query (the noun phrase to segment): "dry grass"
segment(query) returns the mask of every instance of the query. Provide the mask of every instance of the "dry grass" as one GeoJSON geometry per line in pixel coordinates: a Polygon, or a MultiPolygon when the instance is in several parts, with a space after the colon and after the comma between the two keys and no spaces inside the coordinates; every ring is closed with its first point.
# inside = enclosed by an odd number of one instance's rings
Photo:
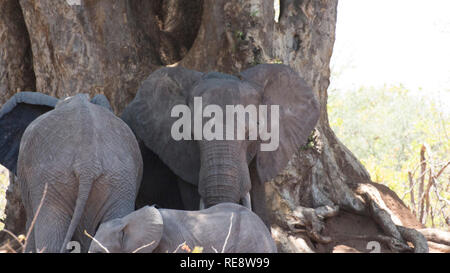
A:
{"type": "MultiPolygon", "coordinates": [[[[38,207],[26,235],[25,236],[21,235],[17,236],[8,230],[4,229],[0,230],[1,232],[5,232],[9,234],[14,240],[15,241],[8,241],[0,247],[0,252],[10,252],[14,253],[19,252],[25,253],[25,251],[28,241],[27,239],[29,238],[31,233],[33,229],[37,218],[43,205],[47,192],[48,184],[46,183],[44,187],[44,191],[42,196],[38,207]]],[[[37,252],[41,252],[45,251],[45,247],[42,249],[37,252]]]]}

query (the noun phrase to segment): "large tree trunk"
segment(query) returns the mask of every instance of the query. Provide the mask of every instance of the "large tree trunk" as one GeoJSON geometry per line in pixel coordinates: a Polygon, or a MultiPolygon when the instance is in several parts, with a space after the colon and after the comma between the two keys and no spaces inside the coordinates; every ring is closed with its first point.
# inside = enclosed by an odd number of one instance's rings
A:
{"type": "Polygon", "coordinates": [[[0,2],[0,105],[2,104],[17,91],[26,90],[35,90],[35,82],[32,64],[31,48],[28,34],[19,4],[16,0],[4,0],[0,2]]]}
{"type": "MultiPolygon", "coordinates": [[[[298,150],[283,173],[266,185],[267,199],[272,221],[272,232],[281,251],[290,252],[313,251],[331,251],[339,244],[349,243],[354,239],[333,239],[332,233],[339,230],[339,221],[356,221],[355,225],[363,223],[373,236],[381,240],[379,226],[391,237],[401,236],[394,224],[413,226],[413,221],[404,224],[400,219],[386,220],[382,212],[391,212],[385,204],[386,195],[379,195],[376,187],[371,184],[369,174],[350,151],[337,139],[329,125],[327,114],[327,91],[330,75],[329,64],[333,48],[336,22],[337,0],[280,0],[280,15],[275,18],[274,1],[262,0],[169,0],[149,1],[125,0],[112,2],[107,0],[56,1],[20,0],[20,7],[13,1],[3,1],[0,7],[7,6],[10,12],[0,13],[0,38],[13,42],[0,44],[3,53],[0,59],[0,75],[5,72],[23,81],[0,77],[0,98],[8,98],[18,89],[34,87],[34,74],[36,79],[35,90],[60,97],[82,92],[93,94],[102,93],[108,97],[115,111],[119,113],[134,96],[141,81],[158,66],[173,64],[201,71],[215,70],[230,73],[235,73],[259,63],[280,62],[290,66],[300,74],[313,89],[320,103],[320,120],[308,144],[298,150]],[[322,231],[323,218],[335,216],[340,220],[326,222],[325,228],[330,231],[322,231]],[[292,227],[306,225],[306,235],[292,227]],[[31,43],[33,66],[30,70],[31,56],[27,55],[31,43]],[[17,20],[9,20],[13,13],[17,20]],[[19,20],[23,13],[24,21],[19,20]],[[19,65],[6,65],[11,62],[19,65]],[[350,217],[355,213],[361,216],[350,217]]],[[[359,251],[367,251],[365,243],[351,245],[359,251]]],[[[402,209],[400,199],[390,198],[398,204],[398,210],[402,209]]]]}
{"type": "MultiPolygon", "coordinates": [[[[35,90],[35,79],[32,67],[32,56],[28,33],[19,4],[16,0],[5,0],[0,2],[0,106],[18,91],[28,90],[30,91],[35,90]]],[[[4,221],[5,228],[9,229],[15,234],[23,234],[25,227],[25,220],[24,209],[21,201],[20,192],[13,179],[7,179],[8,181],[0,181],[9,185],[6,193],[7,202],[5,210],[7,217],[4,221]]],[[[4,232],[0,232],[0,242],[12,238],[4,232]]],[[[6,171],[2,167],[0,172],[6,171]]],[[[2,195],[0,198],[6,198],[2,195]]]]}

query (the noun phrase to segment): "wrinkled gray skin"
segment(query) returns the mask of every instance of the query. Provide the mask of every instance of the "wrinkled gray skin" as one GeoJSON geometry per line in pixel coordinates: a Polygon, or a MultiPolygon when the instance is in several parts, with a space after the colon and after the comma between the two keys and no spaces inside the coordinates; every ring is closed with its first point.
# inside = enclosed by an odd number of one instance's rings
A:
{"type": "MultiPolygon", "coordinates": [[[[252,208],[267,224],[263,184],[276,176],[285,167],[292,156],[307,140],[318,120],[319,114],[319,107],[312,91],[297,73],[287,66],[275,64],[261,64],[240,73],[237,77],[220,73],[203,73],[179,67],[163,68],[152,73],[142,84],[136,96],[123,112],[122,118],[130,127],[147,148],[154,152],[178,177],[197,188],[205,207],[225,202],[240,203],[252,208]],[[188,105],[193,116],[193,97],[202,97],[203,109],[208,105],[217,105],[221,107],[225,117],[225,105],[253,105],[257,106],[262,105],[280,105],[280,125],[279,146],[276,151],[260,151],[261,140],[187,140],[175,141],[171,136],[171,127],[178,117],[171,117],[171,111],[175,105],[183,104],[188,105]]],[[[185,208],[196,209],[189,206],[185,203],[185,208]]],[[[272,122],[269,116],[267,123],[272,122]]],[[[205,117],[204,123],[210,119],[205,117]]],[[[179,190],[183,195],[183,188],[179,190]]],[[[151,183],[146,180],[142,183],[151,183]]]]}
{"type": "Polygon", "coordinates": [[[142,160],[137,142],[134,135],[128,126],[108,109],[109,105],[106,98],[90,102],[87,95],[81,94],[57,102],[55,109],[36,118],[26,129],[21,140],[17,164],[17,173],[27,216],[27,231],[43,195],[45,184],[49,184],[46,195],[28,242],[26,251],[64,252],[69,241],[73,239],[81,243],[81,251],[87,251],[90,240],[83,232],[94,234],[100,223],[126,215],[134,210],[134,204],[142,173],[142,160]]]}
{"type": "Polygon", "coordinates": [[[221,252],[228,253],[273,253],[277,252],[276,246],[268,230],[259,217],[248,209],[242,206],[231,203],[224,203],[199,211],[186,211],[166,209],[157,209],[152,206],[146,206],[124,217],[101,224],[90,247],[89,252],[130,253],[134,252],[143,253],[174,253],[185,253],[179,246],[185,241],[191,250],[196,246],[203,247],[203,253],[210,253],[221,252]]]}

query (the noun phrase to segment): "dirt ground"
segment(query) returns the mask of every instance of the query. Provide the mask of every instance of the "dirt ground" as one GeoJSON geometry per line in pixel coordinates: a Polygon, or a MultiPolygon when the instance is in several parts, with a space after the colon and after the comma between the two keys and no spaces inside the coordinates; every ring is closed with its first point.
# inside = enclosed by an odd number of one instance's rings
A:
{"type": "MultiPolygon", "coordinates": [[[[356,236],[373,236],[379,234],[383,234],[382,230],[379,228],[371,218],[341,211],[338,216],[333,217],[326,221],[326,229],[325,233],[334,239],[331,243],[324,245],[316,245],[316,252],[351,253],[358,253],[362,252],[367,253],[374,249],[368,246],[370,239],[350,238],[356,236]]],[[[382,198],[386,205],[400,220],[403,226],[411,228],[419,229],[424,227],[415,217],[394,192],[382,184],[372,183],[379,191],[382,198]]],[[[380,243],[380,252],[387,253],[392,252],[384,245],[380,243]]],[[[430,252],[439,253],[441,252],[430,247],[430,252]]]]}

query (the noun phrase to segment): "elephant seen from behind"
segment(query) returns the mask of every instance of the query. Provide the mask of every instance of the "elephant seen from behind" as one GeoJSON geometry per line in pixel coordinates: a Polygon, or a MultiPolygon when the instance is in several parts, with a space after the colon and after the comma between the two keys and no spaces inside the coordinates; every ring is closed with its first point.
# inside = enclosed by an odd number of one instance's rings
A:
{"type": "Polygon", "coordinates": [[[143,164],[137,141],[133,133],[127,125],[111,111],[108,100],[102,95],[97,95],[90,102],[87,94],[80,94],[61,100],[36,92],[20,92],[13,96],[0,110],[0,164],[17,174],[27,218],[27,231],[37,213],[34,226],[27,241],[26,251],[65,252],[69,241],[76,240],[81,244],[81,251],[87,251],[90,239],[83,232],[94,234],[100,223],[124,216],[134,211],[135,200],[141,179],[143,164]]]}

